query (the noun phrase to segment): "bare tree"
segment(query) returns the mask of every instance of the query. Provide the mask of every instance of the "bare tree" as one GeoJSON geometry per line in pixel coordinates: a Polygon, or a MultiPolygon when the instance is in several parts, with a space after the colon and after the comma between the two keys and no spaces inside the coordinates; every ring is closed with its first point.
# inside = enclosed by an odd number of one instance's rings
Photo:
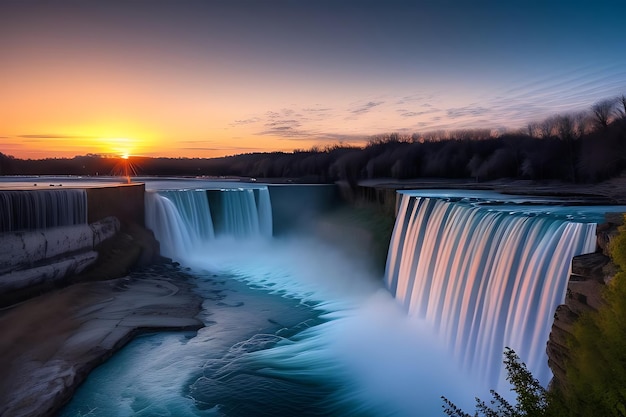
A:
{"type": "Polygon", "coordinates": [[[575,132],[575,120],[573,116],[569,115],[558,115],[554,117],[555,123],[555,127],[559,138],[567,143],[570,177],[572,183],[577,181],[576,175],[577,155],[577,145],[575,142],[576,137],[575,132]]]}
{"type": "Polygon", "coordinates": [[[598,127],[603,128],[607,127],[611,118],[615,104],[615,99],[607,99],[596,102],[592,106],[592,110],[595,121],[598,127]]]}
{"type": "Polygon", "coordinates": [[[579,139],[586,134],[591,132],[593,125],[593,121],[588,112],[579,112],[572,115],[574,124],[573,129],[573,133],[575,138],[579,139]]]}
{"type": "Polygon", "coordinates": [[[562,140],[572,140],[574,137],[574,123],[572,115],[557,115],[555,118],[555,125],[558,137],[562,140]]]}
{"type": "Polygon", "coordinates": [[[540,134],[542,138],[547,139],[555,135],[556,128],[558,123],[558,120],[556,116],[553,116],[546,119],[540,123],[539,128],[540,134]]]}
{"type": "Polygon", "coordinates": [[[620,106],[619,110],[618,110],[622,119],[626,119],[626,95],[621,95],[621,96],[617,98],[617,102],[618,102],[620,106]]]}
{"type": "Polygon", "coordinates": [[[541,137],[541,131],[540,124],[536,122],[532,122],[528,123],[526,130],[528,131],[526,132],[528,136],[535,138],[541,137]]]}

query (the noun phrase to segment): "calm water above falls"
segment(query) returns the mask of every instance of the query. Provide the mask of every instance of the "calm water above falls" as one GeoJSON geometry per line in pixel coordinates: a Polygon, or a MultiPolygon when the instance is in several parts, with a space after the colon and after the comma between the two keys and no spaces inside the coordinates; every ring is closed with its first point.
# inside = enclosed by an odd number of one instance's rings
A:
{"type": "MultiPolygon", "coordinates": [[[[193,202],[205,193],[173,197],[171,191],[151,195],[147,215],[157,236],[168,241],[174,258],[191,268],[205,301],[202,318],[207,327],[195,334],[159,334],[138,339],[93,373],[61,415],[68,416],[88,415],[111,416],[144,415],[289,416],[293,415],[416,416],[442,415],[440,395],[444,395],[470,410],[475,395],[484,396],[500,377],[503,345],[512,346],[535,372],[549,378],[542,357],[554,306],[561,301],[571,255],[589,250],[594,235],[594,225],[566,221],[567,216],[546,216],[534,205],[531,213],[510,214],[511,210],[489,210],[470,201],[404,196],[390,247],[385,282],[367,270],[359,260],[347,258],[342,251],[305,236],[269,237],[268,195],[261,185],[257,191],[233,191],[247,208],[227,210],[222,207],[209,207],[214,235],[201,235],[190,224],[208,224],[209,218],[197,219],[206,201],[193,202]],[[191,238],[197,243],[178,250],[191,238]],[[227,213],[235,214],[226,222],[227,213]]],[[[209,205],[231,204],[232,198],[208,197],[209,205]]]]}

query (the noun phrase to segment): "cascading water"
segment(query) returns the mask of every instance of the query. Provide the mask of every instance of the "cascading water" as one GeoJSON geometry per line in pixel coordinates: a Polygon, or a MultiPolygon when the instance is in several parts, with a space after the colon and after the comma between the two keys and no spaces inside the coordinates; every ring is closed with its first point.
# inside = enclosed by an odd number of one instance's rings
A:
{"type": "Polygon", "coordinates": [[[268,188],[249,189],[235,188],[209,192],[218,194],[219,198],[209,200],[206,189],[163,190],[146,192],[146,224],[155,234],[161,245],[161,253],[176,260],[189,253],[191,249],[201,247],[216,236],[231,236],[239,238],[260,236],[265,237],[272,237],[272,223],[271,204],[268,188]]]}
{"type": "Polygon", "coordinates": [[[174,259],[178,259],[194,247],[198,243],[195,238],[199,235],[188,227],[173,201],[155,192],[145,192],[145,220],[146,226],[154,232],[155,236],[160,243],[160,251],[162,255],[174,259]]]}
{"type": "Polygon", "coordinates": [[[592,252],[595,248],[595,223],[575,223],[544,215],[526,216],[432,198],[406,195],[402,197],[389,252],[385,278],[389,289],[410,313],[424,318],[435,326],[455,355],[471,372],[495,386],[502,372],[501,359],[504,347],[512,347],[539,380],[546,384],[550,377],[545,349],[555,309],[564,299],[571,260],[574,255],[592,252]]]}
{"type": "Polygon", "coordinates": [[[238,238],[252,236],[258,236],[271,237],[272,233],[272,226],[271,205],[268,188],[252,189],[232,188],[234,189],[222,189],[219,194],[221,199],[218,209],[220,220],[216,226],[218,234],[233,236],[238,238]]]}
{"type": "Polygon", "coordinates": [[[200,190],[190,189],[192,190],[168,191],[160,191],[159,194],[173,202],[189,232],[193,237],[194,242],[210,239],[214,237],[213,223],[207,197],[205,190],[200,190]]]}
{"type": "Polygon", "coordinates": [[[43,229],[53,227],[87,223],[87,198],[85,189],[65,189],[61,190],[0,190],[0,232],[43,229]]]}
{"type": "MultiPolygon", "coordinates": [[[[510,215],[504,202],[496,207],[451,201],[445,198],[403,196],[389,252],[386,289],[378,273],[367,268],[361,257],[351,258],[347,249],[298,232],[268,239],[257,238],[271,234],[271,208],[267,189],[256,185],[245,190],[223,191],[221,185],[193,195],[206,196],[216,236],[195,242],[191,224],[198,221],[183,208],[190,200],[161,191],[146,194],[146,221],[166,250],[191,272],[204,302],[200,318],[207,326],[194,334],[158,334],[136,340],[92,374],[60,416],[150,416],[155,415],[244,417],[251,416],[288,416],[421,417],[441,415],[441,394],[469,410],[476,396],[486,397],[491,387],[485,380],[499,373],[504,344],[514,347],[535,373],[545,370],[543,354],[555,304],[561,300],[571,256],[586,251],[594,244],[594,226],[565,220],[569,214],[550,216],[544,213],[558,209],[538,206],[534,215],[510,215]],[[228,220],[228,215],[239,216],[241,222],[228,220]],[[241,238],[242,230],[249,230],[253,234],[241,238]],[[463,360],[469,371],[458,365],[463,360]]],[[[315,224],[310,215],[305,221],[315,224]]]]}

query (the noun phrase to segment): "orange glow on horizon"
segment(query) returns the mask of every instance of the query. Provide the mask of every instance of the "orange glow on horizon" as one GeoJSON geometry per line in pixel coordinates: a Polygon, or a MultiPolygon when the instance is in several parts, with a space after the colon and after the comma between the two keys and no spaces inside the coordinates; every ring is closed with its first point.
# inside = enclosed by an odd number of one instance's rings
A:
{"type": "MultiPolygon", "coordinates": [[[[69,158],[90,154],[121,158],[126,160],[133,157],[206,158],[214,158],[249,153],[274,151],[291,152],[297,149],[307,150],[315,146],[322,147],[334,143],[312,139],[287,140],[269,135],[260,137],[252,133],[232,137],[233,132],[211,132],[210,139],[200,138],[196,139],[191,135],[176,135],[168,132],[167,135],[141,134],[107,135],[108,132],[93,128],[84,130],[74,129],[52,134],[30,135],[8,135],[2,141],[4,146],[0,152],[21,159],[69,158]]],[[[42,128],[33,131],[46,132],[61,131],[42,128]]],[[[362,144],[352,143],[352,145],[364,145],[366,140],[362,144]]]]}

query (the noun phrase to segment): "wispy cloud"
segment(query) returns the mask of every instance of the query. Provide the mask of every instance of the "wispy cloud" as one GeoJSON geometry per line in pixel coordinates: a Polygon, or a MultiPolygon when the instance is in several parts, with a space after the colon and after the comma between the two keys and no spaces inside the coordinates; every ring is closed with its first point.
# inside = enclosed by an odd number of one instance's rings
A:
{"type": "Polygon", "coordinates": [[[257,132],[256,135],[262,136],[269,135],[281,137],[296,138],[311,138],[311,133],[307,131],[301,130],[297,130],[290,126],[279,126],[272,128],[257,132]]]}
{"type": "MultiPolygon", "coordinates": [[[[236,120],[233,125],[245,126],[246,135],[270,136],[287,141],[316,141],[321,143],[342,141],[354,143],[361,143],[369,137],[393,131],[408,133],[435,130],[450,130],[484,128],[492,129],[517,128],[530,121],[539,120],[557,112],[551,106],[557,103],[550,93],[546,93],[547,105],[536,101],[536,94],[541,94],[541,89],[554,82],[553,78],[529,83],[529,89],[535,90],[530,96],[527,89],[511,88],[465,102],[443,95],[418,93],[399,96],[387,95],[371,96],[339,106],[332,106],[319,103],[292,108],[270,109],[262,113],[249,115],[236,120]]],[[[572,78],[577,78],[578,74],[572,74],[572,78]]],[[[580,87],[585,86],[581,80],[580,87]]]]}
{"type": "Polygon", "coordinates": [[[263,122],[263,129],[255,134],[260,135],[290,136],[291,137],[298,136],[302,137],[308,134],[299,130],[303,122],[307,118],[291,109],[283,109],[279,111],[269,111],[265,113],[266,118],[263,122]]]}
{"type": "Polygon", "coordinates": [[[422,111],[410,111],[406,109],[398,109],[397,112],[401,117],[405,118],[409,118],[421,116],[438,112],[440,110],[434,109],[433,109],[422,111]]]}
{"type": "Polygon", "coordinates": [[[237,126],[248,125],[256,123],[258,123],[261,119],[257,117],[253,117],[247,119],[237,120],[233,121],[230,125],[234,127],[237,126]]]}
{"type": "Polygon", "coordinates": [[[368,102],[360,105],[356,107],[349,110],[352,115],[362,115],[369,112],[370,111],[374,108],[384,104],[384,101],[370,101],[368,102]]]}
{"type": "Polygon", "coordinates": [[[293,119],[278,119],[265,123],[265,126],[270,127],[280,127],[284,126],[293,127],[297,127],[301,126],[301,122],[297,120],[293,119]]]}
{"type": "Polygon", "coordinates": [[[471,116],[477,116],[482,115],[489,112],[489,109],[479,106],[473,104],[467,106],[447,109],[446,114],[447,112],[447,117],[451,119],[455,119],[460,117],[471,116]]]}
{"type": "Polygon", "coordinates": [[[332,110],[332,108],[328,107],[307,107],[302,109],[303,112],[319,113],[323,113],[328,112],[332,110]]]}
{"type": "Polygon", "coordinates": [[[427,106],[431,105],[427,103],[434,99],[434,96],[431,94],[425,94],[417,93],[415,94],[407,95],[399,98],[395,103],[398,105],[413,104],[417,103],[418,105],[427,106]]]}

